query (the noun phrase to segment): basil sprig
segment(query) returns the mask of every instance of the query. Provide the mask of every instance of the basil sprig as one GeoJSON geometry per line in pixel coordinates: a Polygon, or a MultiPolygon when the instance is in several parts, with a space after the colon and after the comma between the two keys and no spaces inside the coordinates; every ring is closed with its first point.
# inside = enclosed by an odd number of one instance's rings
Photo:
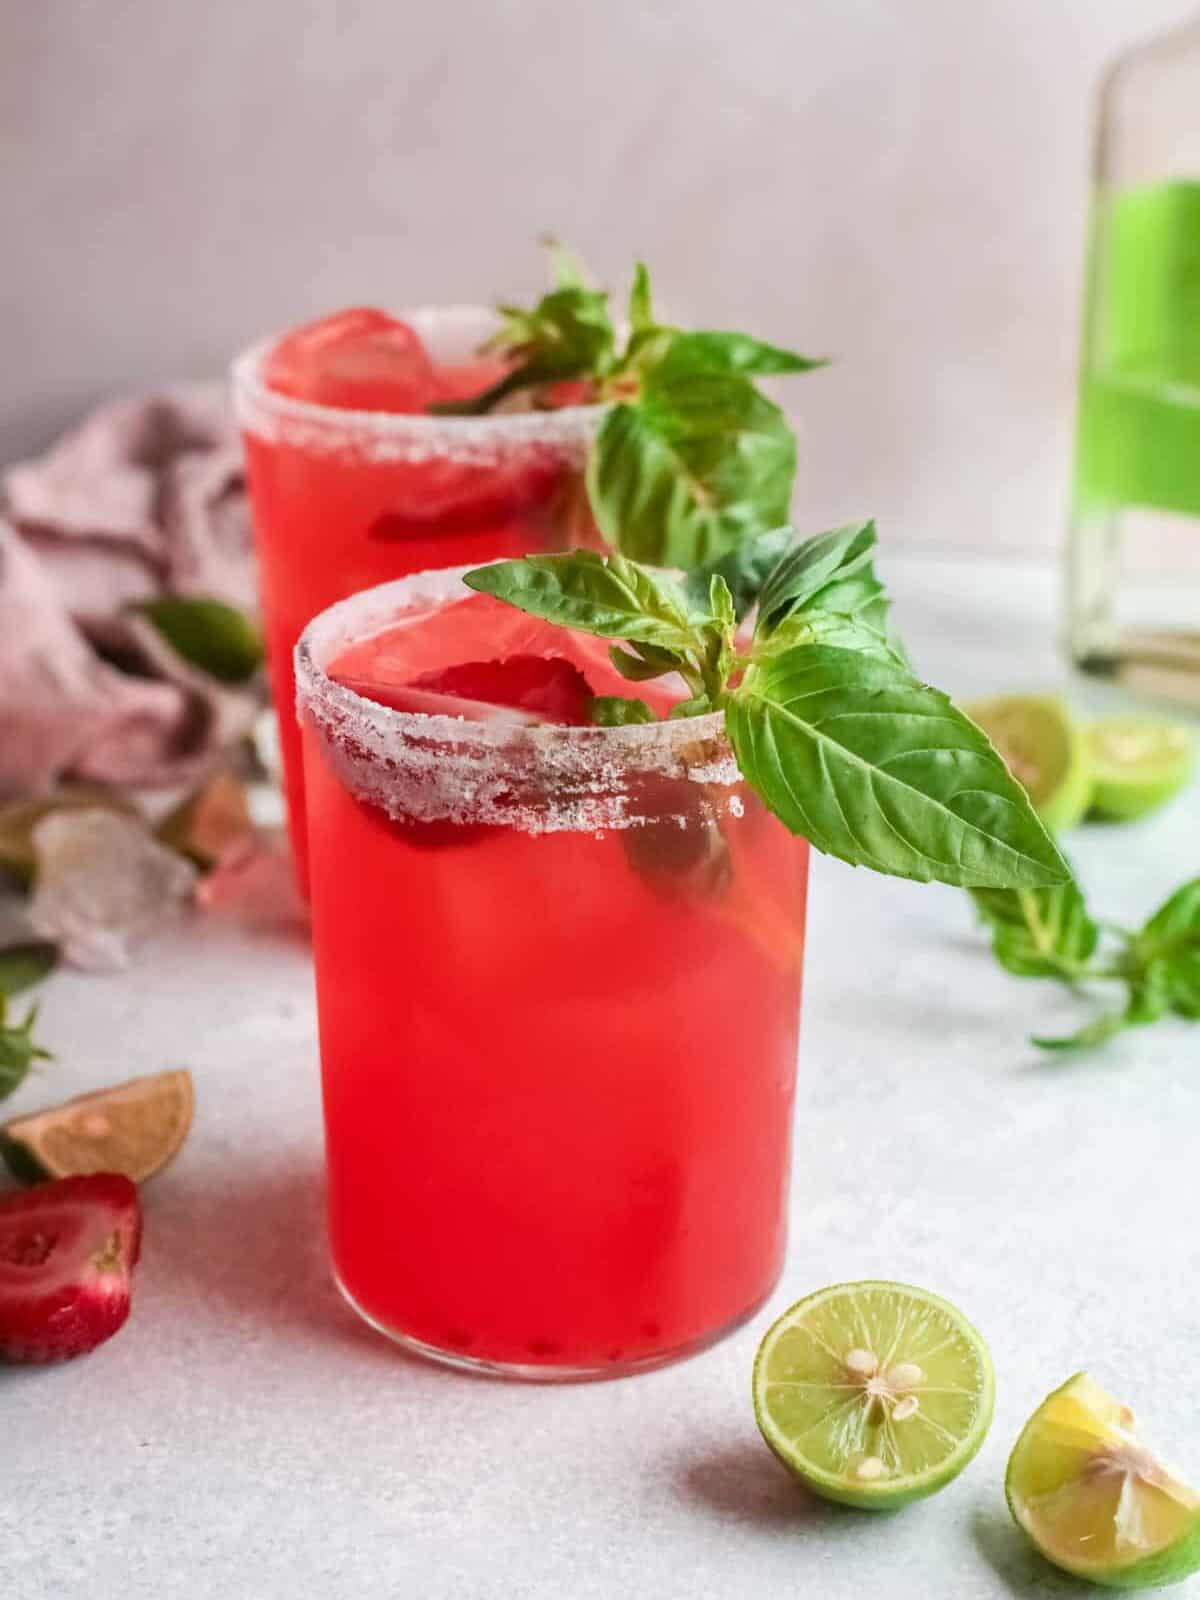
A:
{"type": "Polygon", "coordinates": [[[981,731],[942,693],[918,680],[886,637],[886,600],[872,569],[875,528],[868,522],[787,547],[761,584],[757,621],[748,648],[739,648],[734,586],[720,569],[681,580],[645,569],[623,555],[585,552],[501,562],[468,573],[466,583],[550,622],[617,641],[609,655],[622,675],[636,682],[678,672],[690,693],[671,716],[721,711],[741,772],[785,825],[829,855],[894,876],[966,887],[1014,890],[1047,888],[1069,882],[1070,871],[1021,788],[981,731]]]}
{"type": "Polygon", "coordinates": [[[477,396],[433,407],[441,413],[482,414],[520,390],[541,391],[568,380],[584,380],[590,400],[608,405],[589,456],[586,479],[594,517],[607,542],[636,560],[688,569],[730,551],[744,540],[787,519],[796,467],[796,443],[781,409],[754,386],[758,378],[806,372],[826,364],[738,332],[684,330],[656,319],[647,268],[638,262],[629,298],[623,344],[612,322],[606,293],[588,286],[575,260],[556,247],[552,257],[556,284],[532,309],[500,305],[501,327],[487,345],[513,363],[504,377],[477,396]]]}
{"type": "Polygon", "coordinates": [[[973,897],[980,915],[990,927],[995,958],[1015,976],[1054,979],[1074,989],[1097,984],[1118,986],[1124,992],[1119,1006],[1107,1005],[1072,1036],[1034,1038],[1035,1043],[1048,1050],[1075,1050],[1097,1046],[1125,1029],[1152,1023],[1170,1015],[1200,1021],[1200,879],[1193,879],[1174,892],[1138,931],[1105,925],[1103,930],[1089,912],[1083,894],[1075,883],[1052,889],[976,891],[973,897]]]}

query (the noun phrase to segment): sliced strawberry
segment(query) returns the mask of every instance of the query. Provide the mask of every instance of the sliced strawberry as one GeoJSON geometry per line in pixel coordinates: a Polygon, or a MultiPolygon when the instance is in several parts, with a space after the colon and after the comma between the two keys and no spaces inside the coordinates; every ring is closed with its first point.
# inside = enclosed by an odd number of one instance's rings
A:
{"type": "Polygon", "coordinates": [[[517,655],[505,659],[462,663],[417,677],[410,685],[412,689],[526,711],[552,723],[571,725],[589,724],[593,694],[581,670],[566,658],[555,656],[517,655]]]}
{"type": "Polygon", "coordinates": [[[115,1174],[94,1174],[48,1183],[0,1199],[0,1359],[17,1362],[56,1362],[87,1353],[114,1335],[126,1321],[130,1307],[132,1269],[139,1257],[142,1221],[138,1191],[128,1178],[115,1174]]]}

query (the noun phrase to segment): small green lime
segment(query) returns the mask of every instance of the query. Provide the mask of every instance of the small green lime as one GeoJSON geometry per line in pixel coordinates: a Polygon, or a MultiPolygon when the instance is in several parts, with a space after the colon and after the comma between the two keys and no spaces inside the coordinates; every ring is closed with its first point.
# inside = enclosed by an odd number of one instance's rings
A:
{"type": "Polygon", "coordinates": [[[753,1390],[756,1419],[765,1441],[783,1464],[812,1491],[830,1500],[867,1509],[895,1509],[937,1491],[958,1475],[980,1448],[993,1415],[994,1379],[987,1346],[972,1325],[947,1301],[918,1288],[881,1280],[836,1285],[814,1293],[785,1312],[766,1333],[755,1360],[753,1390]]]}
{"type": "Polygon", "coordinates": [[[1011,1454],[1006,1474],[1006,1496],[1014,1519],[1046,1559],[1063,1570],[1106,1587],[1130,1589],[1174,1584],[1200,1569],[1200,1495],[1173,1475],[1136,1436],[1134,1415],[1084,1373],[1078,1373],[1046,1398],[1027,1422],[1011,1454]]]}
{"type": "Polygon", "coordinates": [[[1092,808],[1098,815],[1115,820],[1133,820],[1146,815],[1174,796],[1188,783],[1196,763],[1196,742],[1190,732],[1178,723],[1141,715],[1121,715],[1098,720],[1085,731],[1093,776],[1092,808]]]}
{"type": "Polygon", "coordinates": [[[1070,828],[1081,820],[1092,798],[1092,784],[1085,740],[1063,703],[1053,696],[1014,695],[978,702],[965,708],[974,721],[985,731],[1016,778],[1024,786],[1045,824],[1054,829],[1070,828]]]}

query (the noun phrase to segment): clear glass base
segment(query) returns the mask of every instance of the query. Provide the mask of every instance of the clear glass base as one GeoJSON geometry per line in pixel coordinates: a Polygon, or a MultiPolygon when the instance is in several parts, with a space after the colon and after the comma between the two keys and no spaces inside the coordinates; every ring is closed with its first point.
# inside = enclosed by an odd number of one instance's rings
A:
{"type": "Polygon", "coordinates": [[[734,1332],[757,1315],[774,1291],[778,1276],[761,1297],[727,1323],[695,1340],[636,1360],[607,1362],[596,1365],[566,1365],[499,1362],[469,1356],[460,1351],[440,1347],[388,1326],[362,1308],[335,1272],[333,1280],[347,1304],[371,1328],[410,1354],[469,1375],[523,1382],[548,1384],[598,1381],[633,1376],[673,1364],[703,1352],[734,1332]]]}
{"type": "Polygon", "coordinates": [[[1150,511],[1136,507],[1098,509],[1087,515],[1077,513],[1072,523],[1067,578],[1067,643],[1072,660],[1081,670],[1148,697],[1200,709],[1200,519],[1150,511]]]}

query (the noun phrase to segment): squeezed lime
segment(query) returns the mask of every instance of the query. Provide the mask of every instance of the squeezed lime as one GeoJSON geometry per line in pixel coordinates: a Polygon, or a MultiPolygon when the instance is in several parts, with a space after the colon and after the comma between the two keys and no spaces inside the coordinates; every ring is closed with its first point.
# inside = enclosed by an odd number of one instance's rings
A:
{"type": "Polygon", "coordinates": [[[1137,1435],[1134,1414],[1084,1373],[1078,1373],[1045,1399],[1027,1423],[1011,1454],[1006,1475],[1006,1495],[1014,1519],[1046,1559],[1063,1570],[1103,1586],[1128,1589],[1177,1583],[1200,1568],[1200,1496],[1158,1460],[1137,1435]]]}

